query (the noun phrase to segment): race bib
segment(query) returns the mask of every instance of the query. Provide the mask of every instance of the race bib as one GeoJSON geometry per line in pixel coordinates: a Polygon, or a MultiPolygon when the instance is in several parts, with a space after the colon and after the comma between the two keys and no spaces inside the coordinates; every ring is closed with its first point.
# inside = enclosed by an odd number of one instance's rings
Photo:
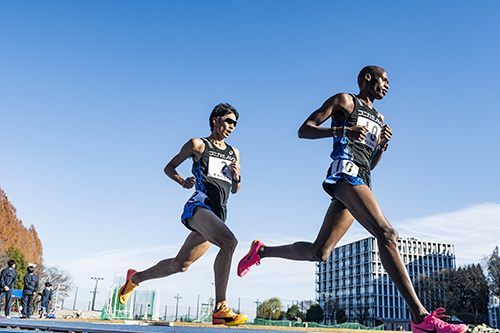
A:
{"type": "Polygon", "coordinates": [[[223,180],[227,182],[232,183],[232,171],[228,167],[231,161],[219,158],[213,156],[209,156],[208,167],[208,171],[207,176],[223,180]]]}
{"type": "Polygon", "coordinates": [[[207,195],[202,192],[198,191],[195,191],[193,195],[188,199],[188,203],[199,202],[205,203],[204,202],[207,197],[207,195]]]}
{"type": "Polygon", "coordinates": [[[338,173],[343,173],[356,177],[358,176],[359,168],[354,162],[347,160],[334,160],[332,163],[330,171],[330,175],[332,175],[338,173]]]}
{"type": "Polygon", "coordinates": [[[379,124],[372,120],[362,116],[358,117],[357,125],[360,125],[365,126],[368,128],[369,132],[364,140],[360,142],[374,150],[376,149],[378,142],[378,138],[381,132],[381,127],[379,124]]]}

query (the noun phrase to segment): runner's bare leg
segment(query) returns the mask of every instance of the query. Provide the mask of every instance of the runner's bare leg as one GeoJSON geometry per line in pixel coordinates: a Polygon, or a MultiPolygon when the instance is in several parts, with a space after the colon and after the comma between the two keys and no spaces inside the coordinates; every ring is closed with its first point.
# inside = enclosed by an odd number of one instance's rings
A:
{"type": "Polygon", "coordinates": [[[186,271],[188,267],[203,255],[207,251],[211,244],[199,233],[194,231],[189,234],[177,255],[173,258],[163,260],[146,270],[137,273],[132,276],[132,282],[136,284],[140,283],[144,281],[154,279],[166,277],[173,274],[186,271]]]}
{"type": "Polygon", "coordinates": [[[232,258],[233,254],[238,242],[235,236],[222,220],[219,219],[213,212],[206,209],[197,209],[194,216],[189,221],[190,226],[201,234],[211,243],[219,247],[220,249],[214,262],[215,287],[216,301],[216,311],[222,304],[226,303],[226,293],[232,258]]]}
{"type": "Polygon", "coordinates": [[[336,185],[334,194],[337,199],[343,203],[352,214],[371,234],[377,238],[381,260],[388,274],[402,295],[409,307],[412,317],[414,323],[420,324],[428,313],[417,296],[408,273],[399,253],[397,244],[398,240],[398,233],[389,223],[383,213],[375,197],[367,185],[361,185],[353,186],[346,181],[341,181],[336,185]]]}
{"type": "Polygon", "coordinates": [[[269,257],[276,257],[294,260],[319,261],[323,261],[327,259],[339,240],[343,237],[354,221],[353,217],[342,203],[337,200],[332,200],[324,219],[322,226],[314,243],[306,242],[297,242],[289,245],[279,246],[264,246],[259,253],[260,258],[269,257]]]}

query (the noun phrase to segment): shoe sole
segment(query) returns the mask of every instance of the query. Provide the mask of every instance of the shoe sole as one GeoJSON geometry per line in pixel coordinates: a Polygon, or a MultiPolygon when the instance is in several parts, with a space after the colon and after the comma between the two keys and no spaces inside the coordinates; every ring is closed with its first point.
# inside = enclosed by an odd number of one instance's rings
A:
{"type": "MultiPolygon", "coordinates": [[[[257,239],[252,242],[249,252],[240,260],[240,263],[244,261],[244,260],[248,260],[247,258],[249,257],[253,250],[253,247],[255,243],[259,242],[259,240],[257,239]]],[[[249,270],[249,266],[246,271],[238,272],[238,276],[241,277],[242,277],[247,274],[249,270]]],[[[238,267],[239,269],[239,264],[238,267]]],[[[258,252],[258,249],[257,250],[258,252]]]]}
{"type": "Polygon", "coordinates": [[[223,324],[227,326],[236,326],[240,325],[244,323],[248,320],[248,316],[244,315],[246,316],[243,316],[239,319],[228,323],[223,319],[219,320],[216,322],[215,323],[213,319],[212,325],[219,325],[223,324]]]}
{"type": "Polygon", "coordinates": [[[136,271],[129,275],[131,276],[127,276],[127,278],[125,284],[120,288],[118,296],[119,302],[121,305],[125,305],[130,297],[130,295],[135,287],[136,286],[138,286],[138,284],[135,285],[130,292],[126,294],[122,294],[122,292],[126,287],[128,284],[129,283],[133,284],[131,281],[132,276],[136,273],[138,272],[136,271]],[[121,297],[126,297],[126,300],[122,301],[121,297]]]}
{"type": "MultiPolygon", "coordinates": [[[[414,333],[416,333],[417,330],[421,332],[430,332],[432,331],[425,330],[418,328],[417,327],[415,331],[413,328],[413,326],[411,330],[414,333]]],[[[468,331],[469,329],[468,325],[466,328],[461,331],[455,332],[456,333],[464,333],[468,331]]],[[[433,331],[436,332],[436,330],[433,331]]]]}

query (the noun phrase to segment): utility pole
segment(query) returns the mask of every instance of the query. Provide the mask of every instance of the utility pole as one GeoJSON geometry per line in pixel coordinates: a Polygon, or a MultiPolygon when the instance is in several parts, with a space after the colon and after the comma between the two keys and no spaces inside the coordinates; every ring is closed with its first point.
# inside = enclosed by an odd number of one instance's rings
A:
{"type": "Polygon", "coordinates": [[[197,321],[199,317],[199,305],[200,299],[199,301],[200,295],[198,294],[197,306],[196,319],[197,321]]]}
{"type": "Polygon", "coordinates": [[[175,295],[174,298],[178,299],[177,300],[176,305],[176,309],[175,320],[177,320],[178,314],[178,307],[179,299],[183,298],[179,296],[179,292],[176,297],[175,295]]]}
{"type": "Polygon", "coordinates": [[[260,303],[258,297],[256,301],[253,302],[256,303],[256,316],[257,318],[257,314],[259,305],[261,302],[260,303]]]}
{"type": "Polygon", "coordinates": [[[95,279],[96,281],[95,288],[93,292],[91,290],[91,293],[93,293],[92,307],[91,308],[93,312],[94,310],[95,302],[97,291],[98,282],[99,280],[103,280],[105,278],[97,277],[91,277],[91,279],[95,279]]]}
{"type": "Polygon", "coordinates": [[[78,287],[76,287],[75,294],[74,302],[73,306],[73,310],[76,310],[76,304],[78,289],[78,287]]]}

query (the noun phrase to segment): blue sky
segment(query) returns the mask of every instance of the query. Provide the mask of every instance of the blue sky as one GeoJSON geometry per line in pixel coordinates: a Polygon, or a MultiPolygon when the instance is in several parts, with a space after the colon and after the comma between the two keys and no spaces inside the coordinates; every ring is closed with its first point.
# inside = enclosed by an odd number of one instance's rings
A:
{"type": "MultiPolygon", "coordinates": [[[[410,2],[332,1],[4,1],[0,3],[0,106],[3,141],[0,168],[0,183],[26,226],[35,225],[43,244],[45,264],[69,271],[79,288],[93,288],[92,276],[104,276],[103,287],[111,285],[114,273],[124,274],[130,266],[142,270],[162,259],[174,255],[188,233],[179,220],[182,207],[191,194],[164,176],[163,168],[189,138],[209,135],[208,115],[215,104],[228,101],[241,112],[238,127],[227,141],[241,150],[242,190],[229,199],[228,224],[239,240],[228,292],[229,297],[301,299],[314,298],[314,264],[269,259],[243,279],[236,278],[235,265],[255,237],[271,245],[315,238],[330,199],[320,186],[329,163],[331,140],[299,140],[296,131],[308,115],[336,92],[357,92],[356,76],[363,66],[376,63],[388,72],[391,88],[386,98],[373,104],[395,131],[388,150],[373,175],[373,189],[388,219],[404,237],[454,243],[459,265],[479,262],[484,255],[490,254],[498,243],[500,215],[498,134],[499,108],[494,98],[500,91],[495,81],[500,41],[499,2],[435,1],[410,2]]],[[[185,274],[142,284],[150,289],[157,287],[163,292],[212,295],[212,262],[216,252],[215,247],[185,274]]],[[[368,233],[355,226],[342,243],[368,237],[368,233]]],[[[190,176],[190,162],[178,168],[182,176],[190,176]]]]}

